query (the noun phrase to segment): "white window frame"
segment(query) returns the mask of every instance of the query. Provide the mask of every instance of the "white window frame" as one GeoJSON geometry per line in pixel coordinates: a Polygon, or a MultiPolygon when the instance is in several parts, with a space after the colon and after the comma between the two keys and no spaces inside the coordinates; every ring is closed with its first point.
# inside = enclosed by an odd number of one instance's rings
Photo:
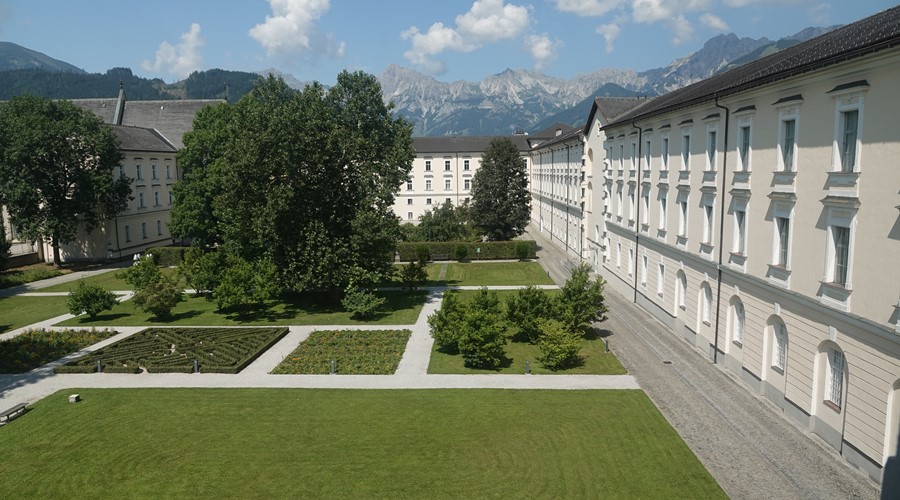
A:
{"type": "Polygon", "coordinates": [[[791,255],[791,242],[793,235],[791,214],[776,214],[773,218],[773,240],[772,265],[778,267],[785,269],[790,269],[791,255]],[[787,234],[782,234],[786,231],[787,234]]]}
{"type": "Polygon", "coordinates": [[[651,153],[652,149],[652,135],[645,135],[646,139],[644,145],[646,149],[643,153],[644,159],[644,163],[643,170],[651,170],[651,163],[652,157],[651,153]]]}
{"type": "Polygon", "coordinates": [[[678,195],[677,202],[679,209],[678,235],[686,239],[689,227],[689,194],[684,191],[680,191],[678,195]]]}
{"type": "Polygon", "coordinates": [[[712,311],[712,291],[710,285],[705,281],[700,288],[700,298],[701,320],[704,324],[709,326],[711,323],[712,311]]]}
{"type": "Polygon", "coordinates": [[[750,172],[752,167],[752,154],[753,148],[752,144],[753,138],[753,116],[740,116],[737,118],[736,137],[735,141],[736,145],[735,150],[737,158],[735,165],[735,171],[750,172]],[[747,145],[746,160],[742,154],[743,144],[743,133],[745,129],[747,132],[747,145]]]}
{"type": "Polygon", "coordinates": [[[142,222],[141,225],[142,239],[147,239],[147,231],[146,222],[142,222]]]}
{"type": "Polygon", "coordinates": [[[703,230],[703,243],[710,246],[714,246],[714,206],[715,202],[713,198],[704,199],[703,209],[704,207],[704,222],[705,222],[703,230]]]}
{"type": "Polygon", "coordinates": [[[426,204],[427,206],[431,206],[432,204],[432,198],[426,198],[426,204]]]}
{"type": "Polygon", "coordinates": [[[826,353],[826,365],[825,388],[823,396],[824,400],[834,405],[839,409],[842,407],[843,397],[844,375],[846,368],[846,361],[842,351],[834,348],[829,348],[826,353]]]}
{"type": "Polygon", "coordinates": [[[669,159],[670,147],[669,134],[664,132],[661,136],[661,151],[660,155],[661,159],[661,171],[668,171],[669,167],[669,159]]]}
{"type": "Polygon", "coordinates": [[[432,189],[432,182],[430,179],[426,179],[426,183],[425,190],[427,191],[431,191],[432,189]]]}
{"type": "Polygon", "coordinates": [[[746,256],[747,247],[746,243],[747,229],[747,207],[745,202],[733,209],[733,253],[740,255],[746,256]]]}
{"type": "Polygon", "coordinates": [[[800,101],[795,100],[780,106],[778,111],[777,150],[776,160],[777,162],[777,171],[784,172],[796,172],[798,163],[799,149],[797,144],[800,128],[800,101]],[[786,124],[791,121],[794,121],[793,131],[792,152],[790,165],[785,165],[786,124]]]}
{"type": "Polygon", "coordinates": [[[145,193],[141,192],[139,194],[139,208],[145,208],[145,199],[144,194],[145,193]]]}
{"type": "Polygon", "coordinates": [[[823,281],[828,284],[848,290],[852,290],[854,242],[856,223],[856,210],[848,208],[826,207],[826,257],[823,281]],[[846,253],[846,274],[844,283],[839,283],[836,279],[837,251],[835,237],[835,228],[846,229],[848,239],[846,253]]]}
{"type": "Polygon", "coordinates": [[[464,190],[470,190],[471,188],[471,180],[469,179],[464,179],[464,190]]]}
{"type": "Polygon", "coordinates": [[[647,225],[649,220],[649,205],[650,193],[648,188],[644,188],[641,193],[641,217],[640,217],[642,225],[647,225]]]}
{"type": "Polygon", "coordinates": [[[451,179],[445,179],[445,183],[444,190],[447,191],[448,191],[452,190],[452,183],[451,179]]]}
{"type": "Polygon", "coordinates": [[[658,272],[656,285],[656,292],[659,297],[664,297],[665,275],[665,264],[661,259],[658,265],[658,272]]]}
{"type": "Polygon", "coordinates": [[[641,255],[641,273],[640,277],[642,286],[646,288],[648,280],[648,258],[646,254],[641,255]]]}
{"type": "Polygon", "coordinates": [[[690,171],[691,155],[691,129],[686,127],[682,129],[681,154],[682,171],[690,171]]]}
{"type": "Polygon", "coordinates": [[[407,205],[413,205],[413,199],[411,198],[407,198],[407,205]]]}
{"type": "Polygon", "coordinates": [[[864,109],[866,94],[866,89],[853,88],[843,92],[834,93],[835,103],[835,126],[832,161],[832,171],[846,173],[861,172],[862,150],[862,138],[864,118],[864,109]],[[857,125],[853,163],[852,169],[845,169],[843,152],[845,127],[844,119],[846,112],[857,111],[857,125]]]}
{"type": "Polygon", "coordinates": [[[431,172],[432,170],[432,160],[430,159],[425,159],[424,164],[424,171],[427,172],[431,172]]]}
{"type": "Polygon", "coordinates": [[[617,184],[616,193],[617,198],[616,209],[616,217],[622,217],[623,211],[623,185],[621,184],[617,184]]]}
{"type": "Polygon", "coordinates": [[[732,343],[739,345],[743,345],[744,337],[745,323],[746,317],[743,302],[739,299],[736,298],[731,305],[731,337],[732,343]]]}
{"type": "Polygon", "coordinates": [[[160,236],[163,234],[162,229],[161,220],[158,219],[156,222],[157,224],[157,230],[158,234],[156,235],[160,236]]]}
{"type": "Polygon", "coordinates": [[[706,163],[706,171],[717,171],[717,167],[718,131],[718,120],[707,124],[707,128],[706,163]]]}
{"type": "Polygon", "coordinates": [[[634,248],[628,248],[628,264],[627,273],[629,277],[632,277],[634,273],[634,263],[635,265],[634,256],[634,248]]]}
{"type": "Polygon", "coordinates": [[[660,190],[658,197],[659,205],[659,220],[658,229],[665,231],[667,227],[667,208],[668,190],[660,190]]]}
{"type": "Polygon", "coordinates": [[[407,215],[407,220],[413,220],[413,212],[408,212],[407,215]]]}
{"type": "Polygon", "coordinates": [[[445,157],[444,162],[444,171],[447,172],[451,171],[451,159],[446,159],[445,157]]]}
{"type": "Polygon", "coordinates": [[[631,147],[630,166],[629,170],[636,170],[637,166],[637,141],[632,139],[631,143],[631,147]]]}
{"type": "Polygon", "coordinates": [[[159,197],[159,193],[158,191],[154,191],[154,207],[156,207],[160,206],[159,197]]]}
{"type": "Polygon", "coordinates": [[[677,304],[680,309],[686,310],[687,281],[686,275],[682,272],[679,276],[676,277],[677,285],[677,304]]]}
{"type": "Polygon", "coordinates": [[[130,226],[126,224],[124,227],[125,237],[125,242],[130,242],[132,241],[130,235],[130,226]]]}
{"type": "Polygon", "coordinates": [[[406,182],[406,190],[408,191],[412,191],[413,189],[413,182],[412,178],[408,178],[406,182]]]}
{"type": "Polygon", "coordinates": [[[783,322],[779,320],[772,324],[772,343],[771,366],[774,368],[784,372],[786,366],[787,356],[787,336],[786,327],[783,322]]]}
{"type": "Polygon", "coordinates": [[[463,162],[463,171],[469,171],[470,169],[470,159],[464,159],[463,162]]]}
{"type": "Polygon", "coordinates": [[[630,184],[628,192],[628,221],[634,221],[635,219],[636,206],[635,199],[635,187],[630,184]]]}
{"type": "Polygon", "coordinates": [[[621,242],[617,242],[616,261],[616,269],[620,269],[621,265],[622,247],[621,242]]]}

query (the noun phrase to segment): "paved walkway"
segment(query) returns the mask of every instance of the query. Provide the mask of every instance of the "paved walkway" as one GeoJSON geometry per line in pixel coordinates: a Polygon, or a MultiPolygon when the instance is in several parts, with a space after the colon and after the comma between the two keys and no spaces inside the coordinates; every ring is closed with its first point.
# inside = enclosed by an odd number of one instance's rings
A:
{"type": "MultiPolygon", "coordinates": [[[[752,393],[732,375],[716,366],[641,308],[611,288],[607,288],[605,296],[610,311],[608,320],[600,326],[610,333],[611,349],[731,498],[878,498],[878,487],[866,475],[853,468],[817,437],[793,424],[774,405],[752,393]]],[[[533,228],[530,237],[538,241],[540,261],[557,284],[564,282],[573,263],[533,228]]]]}
{"type": "Polygon", "coordinates": [[[12,296],[34,291],[64,283],[70,282],[96,275],[119,270],[130,266],[134,262],[130,261],[122,261],[95,269],[70,273],[59,276],[8,288],[0,289],[0,298],[12,296]]]}

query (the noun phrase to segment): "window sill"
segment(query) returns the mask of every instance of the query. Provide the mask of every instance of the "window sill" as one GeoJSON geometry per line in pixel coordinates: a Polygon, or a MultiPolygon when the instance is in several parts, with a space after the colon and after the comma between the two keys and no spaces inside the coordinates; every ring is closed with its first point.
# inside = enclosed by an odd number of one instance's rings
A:
{"type": "Polygon", "coordinates": [[[840,406],[833,402],[829,400],[823,400],[823,405],[828,408],[839,414],[841,413],[841,406],[840,406]]]}
{"type": "Polygon", "coordinates": [[[771,368],[776,372],[782,375],[784,375],[784,368],[776,365],[772,365],[771,368]]]}
{"type": "Polygon", "coordinates": [[[739,348],[742,348],[743,345],[741,341],[735,340],[734,341],[733,339],[732,344],[739,348]]]}

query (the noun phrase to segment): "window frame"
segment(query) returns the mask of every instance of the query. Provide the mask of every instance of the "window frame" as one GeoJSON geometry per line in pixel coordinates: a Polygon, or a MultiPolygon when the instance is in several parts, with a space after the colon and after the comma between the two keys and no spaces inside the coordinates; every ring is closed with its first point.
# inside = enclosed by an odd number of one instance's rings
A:
{"type": "Polygon", "coordinates": [[[862,163],[862,144],[865,101],[868,88],[855,87],[841,92],[834,93],[835,103],[835,126],[832,159],[832,171],[843,173],[857,173],[861,171],[862,163]],[[854,146],[853,165],[848,169],[845,164],[844,145],[846,126],[843,119],[846,112],[857,111],[857,122],[854,146]]]}
{"type": "Polygon", "coordinates": [[[843,352],[839,349],[831,347],[826,352],[826,367],[825,386],[823,396],[824,401],[833,405],[840,411],[843,401],[844,375],[846,368],[846,359],[843,352]]]}
{"type": "Polygon", "coordinates": [[[682,152],[681,150],[682,171],[690,171],[691,155],[691,133],[690,128],[683,128],[682,131],[682,152]]]}

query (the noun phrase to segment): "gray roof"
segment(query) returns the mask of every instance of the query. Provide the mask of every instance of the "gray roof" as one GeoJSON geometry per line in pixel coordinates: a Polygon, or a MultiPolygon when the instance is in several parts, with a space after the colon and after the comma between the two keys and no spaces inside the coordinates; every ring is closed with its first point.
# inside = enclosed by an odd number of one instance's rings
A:
{"type": "Polygon", "coordinates": [[[159,152],[168,153],[175,153],[177,150],[174,145],[154,129],[130,126],[110,125],[119,143],[120,149],[127,151],[159,152]]]}
{"type": "Polygon", "coordinates": [[[643,119],[699,104],[714,101],[717,96],[722,97],[833,65],[882,50],[896,47],[900,41],[900,5],[760,59],[666,94],[621,115],[606,126],[612,126],[638,119],[643,119]]]}
{"type": "Polygon", "coordinates": [[[533,148],[537,150],[550,146],[568,141],[574,138],[581,138],[583,131],[579,128],[569,127],[569,130],[559,135],[540,143],[533,148]]]}
{"type": "Polygon", "coordinates": [[[497,138],[508,138],[514,143],[520,152],[525,152],[529,150],[527,140],[528,136],[522,135],[515,135],[511,136],[455,136],[413,137],[413,146],[417,153],[471,153],[482,152],[486,150],[491,141],[497,138]]]}
{"type": "Polygon", "coordinates": [[[97,98],[95,99],[72,99],[71,102],[78,107],[92,112],[103,120],[104,123],[109,124],[114,124],[115,111],[117,102],[117,98],[97,98]]]}
{"type": "Polygon", "coordinates": [[[602,127],[617,117],[641,105],[649,102],[648,97],[596,97],[583,130],[585,134],[589,133],[590,127],[594,120],[595,116],[599,113],[602,127]]]}
{"type": "Polygon", "coordinates": [[[557,131],[560,131],[564,134],[576,128],[561,122],[556,122],[556,123],[544,129],[528,136],[531,139],[551,139],[558,136],[557,131]]]}

